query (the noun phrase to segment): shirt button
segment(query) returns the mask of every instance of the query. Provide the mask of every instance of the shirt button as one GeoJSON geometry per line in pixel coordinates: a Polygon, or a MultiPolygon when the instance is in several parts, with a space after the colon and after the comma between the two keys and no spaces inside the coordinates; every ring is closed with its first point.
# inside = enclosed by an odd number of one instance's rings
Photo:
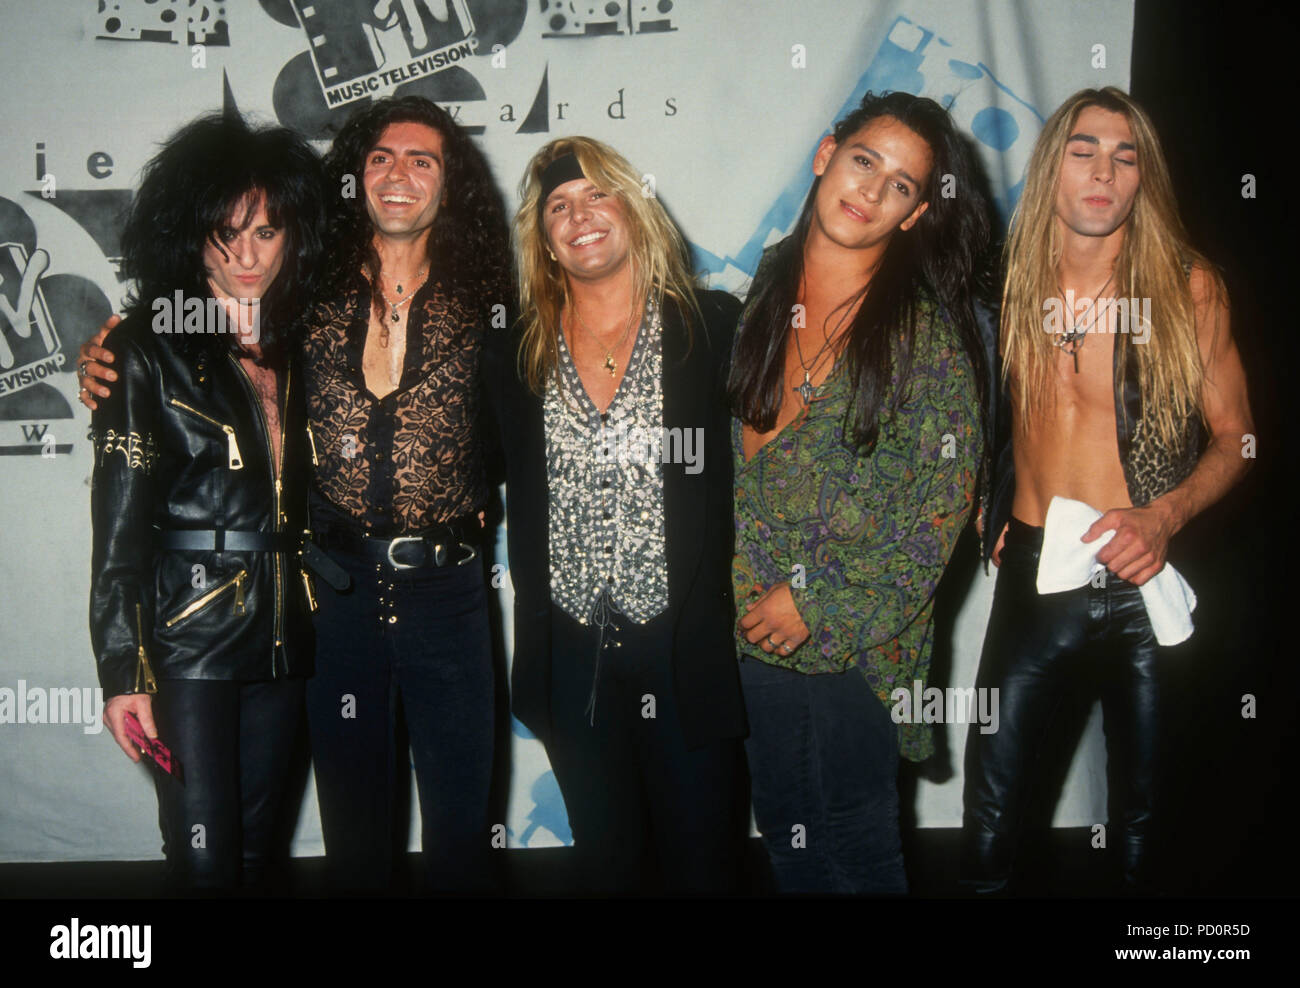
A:
{"type": "Polygon", "coordinates": [[[398,619],[396,615],[390,615],[388,619],[388,624],[396,624],[398,619]]]}
{"type": "Polygon", "coordinates": [[[601,414],[600,418],[602,422],[607,422],[609,418],[609,414],[610,413],[606,412],[601,414]]]}
{"type": "Polygon", "coordinates": [[[613,546],[606,546],[603,551],[607,554],[612,554],[613,550],[613,546]]]}
{"type": "Polygon", "coordinates": [[[606,479],[607,480],[602,480],[601,485],[602,488],[610,488],[610,481],[606,479]]]}
{"type": "Polygon", "coordinates": [[[611,520],[612,516],[611,512],[603,512],[603,520],[611,520]]]}

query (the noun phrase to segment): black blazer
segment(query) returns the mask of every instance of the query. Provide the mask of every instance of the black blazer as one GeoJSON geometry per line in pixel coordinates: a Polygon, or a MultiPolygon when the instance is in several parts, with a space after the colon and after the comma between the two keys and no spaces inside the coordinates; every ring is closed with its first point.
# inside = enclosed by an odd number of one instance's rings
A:
{"type": "MultiPolygon", "coordinates": [[[[664,503],[670,615],[673,631],[673,681],[686,744],[692,750],[717,739],[743,737],[747,731],[735,649],[735,618],[731,575],[734,541],[731,417],[725,395],[725,383],[740,303],[727,293],[706,290],[698,295],[704,325],[694,320],[689,348],[681,311],[673,301],[665,298],[663,317],[663,392],[665,428],[704,428],[704,454],[701,472],[689,475],[681,463],[664,465],[664,503]]],[[[507,531],[510,574],[515,594],[512,705],[517,718],[547,744],[550,735],[551,611],[548,518],[548,475],[545,457],[543,401],[521,381],[517,359],[521,334],[519,327],[490,335],[485,346],[482,368],[491,431],[502,449],[507,487],[507,531]]]]}

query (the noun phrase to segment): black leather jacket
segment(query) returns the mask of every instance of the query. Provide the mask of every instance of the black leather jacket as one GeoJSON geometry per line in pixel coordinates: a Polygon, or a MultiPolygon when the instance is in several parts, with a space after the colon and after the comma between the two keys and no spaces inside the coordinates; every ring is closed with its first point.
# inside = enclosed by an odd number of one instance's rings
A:
{"type": "Polygon", "coordinates": [[[91,495],[93,539],[90,627],[101,684],[107,696],[156,691],[156,679],[262,680],[310,674],[313,641],[304,580],[293,543],[305,527],[309,446],[300,378],[292,369],[281,377],[282,464],[277,484],[266,417],[251,382],[220,335],[158,335],[145,317],[130,318],[108,336],[105,346],[114,353],[118,380],[92,417],[94,464],[91,495]],[[285,533],[279,536],[253,536],[282,545],[278,551],[233,550],[197,549],[167,549],[164,543],[175,530],[219,530],[232,533],[285,533]]]}

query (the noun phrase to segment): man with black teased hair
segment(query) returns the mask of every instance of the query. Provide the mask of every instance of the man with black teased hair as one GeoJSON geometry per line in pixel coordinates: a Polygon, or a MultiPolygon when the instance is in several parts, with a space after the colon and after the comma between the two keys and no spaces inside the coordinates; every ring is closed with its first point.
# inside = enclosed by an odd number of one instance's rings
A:
{"type": "MultiPolygon", "coordinates": [[[[307,311],[301,351],[315,466],[311,503],[318,649],[307,701],[318,796],[330,871],[337,891],[379,894],[392,888],[400,823],[393,813],[399,786],[407,785],[402,727],[409,736],[421,806],[426,891],[473,891],[491,888],[489,799],[494,737],[494,680],[479,539],[489,493],[479,412],[478,359],[488,320],[510,302],[508,244],[503,209],[484,159],[463,129],[431,100],[408,97],[378,100],[357,112],[341,130],[325,160],[327,189],[336,196],[329,229],[330,255],[314,305],[307,311]]],[[[84,388],[104,397],[102,357],[96,338],[80,354],[84,388]]]]}

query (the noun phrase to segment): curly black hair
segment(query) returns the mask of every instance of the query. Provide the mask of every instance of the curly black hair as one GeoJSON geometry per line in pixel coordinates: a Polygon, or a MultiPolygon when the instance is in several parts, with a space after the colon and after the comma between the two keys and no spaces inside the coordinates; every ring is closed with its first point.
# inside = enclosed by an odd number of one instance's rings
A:
{"type": "MultiPolygon", "coordinates": [[[[171,296],[176,290],[201,298],[211,294],[202,254],[207,243],[223,249],[217,232],[228,225],[246,223],[249,194],[262,193],[268,220],[285,231],[286,245],[281,270],[261,301],[259,316],[260,345],[266,354],[278,351],[312,297],[323,248],[326,215],[323,196],[323,172],[317,152],[291,130],[281,127],[252,128],[237,112],[214,112],[192,121],[168,139],[144,168],[142,183],[133,200],[121,238],[123,272],[137,282],[126,303],[127,314],[148,312],[155,298],[171,296]]],[[[238,335],[220,334],[232,348],[239,348],[238,335]]]]}
{"type": "Polygon", "coordinates": [[[332,280],[347,280],[362,268],[369,275],[375,314],[384,315],[379,257],[373,243],[374,229],[363,194],[343,195],[343,189],[360,187],[366,158],[389,124],[418,123],[434,129],[442,138],[445,198],[437,213],[428,243],[429,272],[452,290],[467,296],[476,309],[487,315],[495,303],[509,304],[513,296],[508,235],[503,204],[484,156],[463,129],[442,108],[420,96],[381,99],[355,113],[340,130],[323,162],[334,193],[329,225],[331,252],[328,268],[332,280]]]}

